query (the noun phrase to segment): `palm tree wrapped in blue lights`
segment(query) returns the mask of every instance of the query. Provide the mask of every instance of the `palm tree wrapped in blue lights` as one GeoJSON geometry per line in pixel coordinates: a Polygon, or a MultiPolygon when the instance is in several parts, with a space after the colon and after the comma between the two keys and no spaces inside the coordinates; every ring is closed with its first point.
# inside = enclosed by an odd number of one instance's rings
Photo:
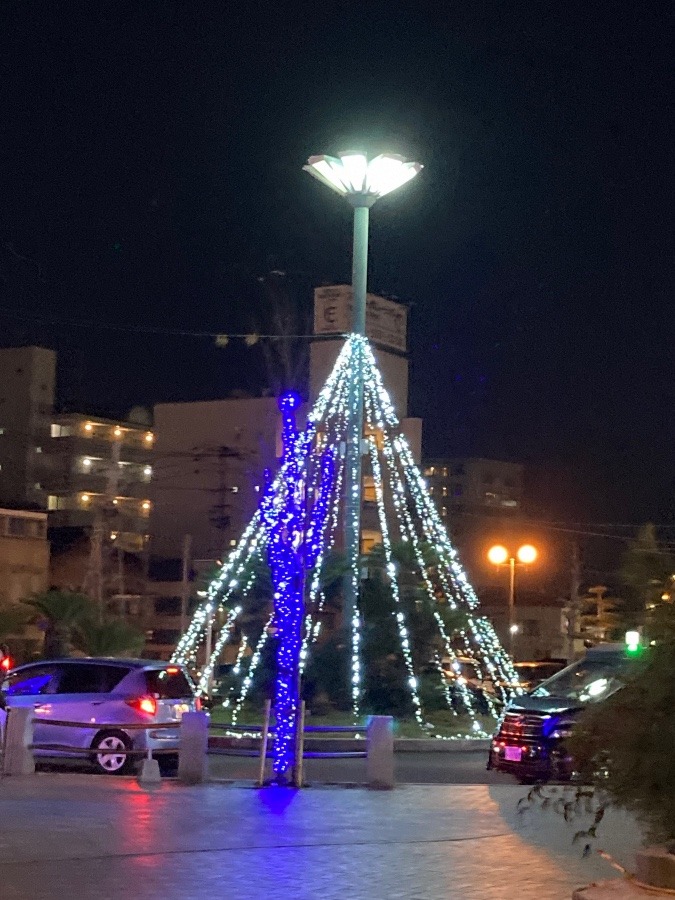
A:
{"type": "MultiPolygon", "coordinates": [[[[295,424],[296,397],[286,397],[281,404],[284,444],[281,466],[264,493],[260,506],[216,578],[209,586],[206,597],[177,647],[172,660],[197,667],[197,655],[217,608],[221,611],[221,626],[209,657],[199,671],[198,690],[206,693],[222,651],[250,593],[255,589],[256,568],[251,561],[268,560],[274,585],[274,611],[253,649],[248,666],[240,665],[242,676],[235,700],[229,701],[235,723],[249,693],[266,644],[272,634],[278,639],[276,662],[274,770],[280,778],[294,765],[294,732],[300,700],[300,681],[311,647],[319,637],[325,600],[323,576],[344,517],[344,490],[354,398],[350,386],[354,359],[359,359],[363,370],[364,435],[374,487],[386,580],[412,707],[419,727],[432,736],[437,732],[423,709],[412,649],[412,640],[395,559],[395,545],[407,544],[433,616],[444,655],[458,671],[460,657],[470,657],[481,682],[493,685],[480,701],[463,677],[454,677],[451,690],[440,656],[435,659],[439,687],[444,691],[449,707],[455,708],[457,694],[467,715],[467,728],[454,736],[486,737],[484,711],[496,718],[500,702],[508,699],[518,681],[511,660],[502,647],[490,622],[478,613],[478,599],[461,566],[398,421],[366,338],[353,333],[346,341],[333,370],[309,414],[305,428],[298,431],[295,424]],[[462,626],[452,635],[444,623],[443,608],[463,611],[462,626]],[[430,544],[434,549],[433,565],[425,551],[430,544]]],[[[358,607],[350,622],[350,680],[354,718],[358,717],[364,688],[361,645],[362,617],[358,607]]]]}

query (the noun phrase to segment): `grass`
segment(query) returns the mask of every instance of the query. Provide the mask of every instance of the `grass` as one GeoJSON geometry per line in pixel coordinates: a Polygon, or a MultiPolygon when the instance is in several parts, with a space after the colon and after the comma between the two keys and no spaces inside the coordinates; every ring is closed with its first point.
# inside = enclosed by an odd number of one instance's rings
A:
{"type": "MultiPolygon", "coordinates": [[[[449,738],[472,734],[472,719],[467,715],[455,716],[449,709],[435,711],[427,717],[433,727],[425,732],[414,719],[395,719],[395,736],[403,738],[427,738],[431,736],[439,736],[449,738]]],[[[336,725],[347,726],[356,724],[365,725],[369,716],[362,715],[355,724],[352,712],[335,710],[325,715],[306,715],[306,725],[336,725]]],[[[262,725],[262,710],[258,707],[246,704],[237,718],[238,724],[262,725]]],[[[230,724],[232,710],[215,705],[211,711],[211,719],[214,724],[230,724]]],[[[495,720],[489,716],[481,716],[477,718],[487,734],[492,734],[495,728],[495,720]]],[[[337,737],[327,733],[325,737],[337,737]]]]}

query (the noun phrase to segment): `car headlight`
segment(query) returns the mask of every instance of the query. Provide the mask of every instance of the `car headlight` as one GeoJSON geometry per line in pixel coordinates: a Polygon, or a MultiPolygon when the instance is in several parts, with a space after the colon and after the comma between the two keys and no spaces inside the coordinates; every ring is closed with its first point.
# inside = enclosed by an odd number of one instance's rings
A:
{"type": "Polygon", "coordinates": [[[568,738],[572,733],[572,726],[561,726],[556,729],[551,733],[550,737],[553,739],[561,739],[568,738]]]}

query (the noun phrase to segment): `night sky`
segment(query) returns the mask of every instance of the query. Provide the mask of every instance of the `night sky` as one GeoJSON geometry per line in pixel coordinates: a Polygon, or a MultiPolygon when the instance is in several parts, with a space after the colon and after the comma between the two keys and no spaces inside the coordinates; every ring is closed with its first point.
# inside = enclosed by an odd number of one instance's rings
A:
{"type": "Polygon", "coordinates": [[[306,306],[311,285],[350,277],[350,208],[300,170],[309,154],[356,148],[400,152],[426,165],[414,183],[376,205],[372,218],[370,289],[412,302],[412,413],[424,417],[426,451],[433,455],[476,454],[523,461],[533,473],[531,509],[543,518],[601,522],[674,522],[673,438],[674,260],[672,219],[671,52],[670,4],[527,3],[241,3],[162,0],[56,3],[4,0],[0,14],[2,96],[0,114],[0,340],[4,346],[38,341],[60,351],[59,400],[66,408],[124,413],[132,404],[222,396],[232,388],[261,389],[260,355],[237,344],[219,351],[211,339],[151,333],[142,329],[221,332],[250,330],[257,276],[284,269],[292,296],[306,306]]]}

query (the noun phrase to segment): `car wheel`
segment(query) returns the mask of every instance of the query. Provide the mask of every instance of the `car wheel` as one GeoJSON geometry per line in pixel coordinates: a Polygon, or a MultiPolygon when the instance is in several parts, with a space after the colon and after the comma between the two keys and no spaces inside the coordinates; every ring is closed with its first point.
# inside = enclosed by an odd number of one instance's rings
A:
{"type": "Polygon", "coordinates": [[[118,731],[100,732],[95,738],[92,744],[93,755],[92,760],[100,773],[121,775],[130,772],[133,766],[133,757],[127,755],[127,751],[132,748],[131,740],[124,732],[118,731]]]}

